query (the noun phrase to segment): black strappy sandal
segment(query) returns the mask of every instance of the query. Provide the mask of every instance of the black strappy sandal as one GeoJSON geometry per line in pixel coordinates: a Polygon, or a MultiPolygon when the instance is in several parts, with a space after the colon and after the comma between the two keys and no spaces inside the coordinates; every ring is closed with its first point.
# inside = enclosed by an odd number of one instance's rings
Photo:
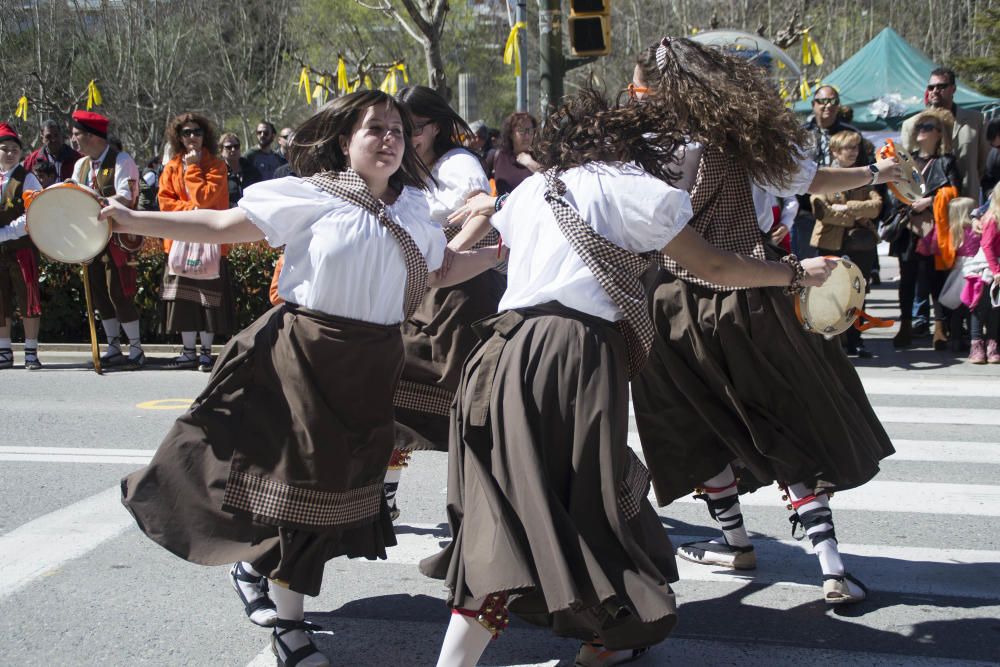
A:
{"type": "Polygon", "coordinates": [[[25,348],[24,351],[25,358],[24,363],[25,370],[39,370],[43,368],[43,366],[38,357],[38,352],[37,348],[25,348]]]}
{"type": "Polygon", "coordinates": [[[868,594],[868,589],[862,582],[846,571],[843,576],[833,575],[824,575],[823,582],[824,599],[827,604],[838,605],[858,603],[866,599],[868,594]],[[847,584],[848,581],[852,583],[860,590],[860,594],[853,593],[847,584]]]}
{"type": "Polygon", "coordinates": [[[11,348],[0,349],[0,369],[8,369],[13,368],[13,364],[14,356],[11,348]]]}
{"type": "Polygon", "coordinates": [[[244,605],[246,615],[251,622],[262,627],[274,627],[278,621],[275,603],[268,597],[268,582],[265,576],[255,577],[246,572],[241,562],[236,562],[230,570],[230,579],[233,586],[244,605]],[[256,586],[262,595],[251,601],[244,594],[239,585],[241,581],[256,586]],[[254,619],[254,614],[261,610],[269,610],[273,613],[259,615],[258,621],[254,619]]]}
{"type": "MultiPolygon", "coordinates": [[[[275,625],[271,640],[272,650],[277,658],[278,667],[295,667],[308,657],[317,654],[323,655],[315,645],[312,640],[310,633],[323,629],[321,626],[304,620],[295,621],[283,619],[278,619],[275,625]],[[281,637],[287,633],[296,630],[305,631],[308,643],[293,651],[285,644],[281,637]],[[285,657],[281,658],[284,652],[285,657]]],[[[325,665],[330,666],[328,660],[325,665]]]]}

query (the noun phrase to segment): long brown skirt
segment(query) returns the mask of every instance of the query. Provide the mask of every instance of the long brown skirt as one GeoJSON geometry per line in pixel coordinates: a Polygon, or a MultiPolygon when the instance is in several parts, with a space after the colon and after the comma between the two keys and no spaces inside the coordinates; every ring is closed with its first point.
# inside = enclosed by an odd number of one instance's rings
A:
{"type": "Polygon", "coordinates": [[[659,504],[665,505],[695,489],[734,460],[746,467],[755,480],[743,487],[766,485],[776,480],[783,483],[806,483],[816,489],[848,489],[865,483],[879,471],[879,461],[895,451],[869,402],[861,382],[837,341],[804,331],[794,313],[792,299],[778,287],[720,292],[687,283],[662,270],[651,277],[652,313],[657,335],[647,368],[632,382],[636,421],[659,504]]]}
{"type": "Polygon", "coordinates": [[[270,578],[286,581],[292,590],[311,595],[319,594],[325,561],[338,556],[386,558],[386,547],[396,543],[381,487],[393,442],[392,394],[402,366],[402,350],[398,327],[376,325],[322,315],[288,304],[275,307],[235,337],[223,348],[206,389],[174,424],[148,466],[122,479],[123,502],[147,536],[176,555],[197,564],[218,565],[244,559],[270,578]]]}
{"type": "Polygon", "coordinates": [[[467,361],[454,413],[449,454],[448,513],[453,540],[443,552],[420,563],[427,576],[446,580],[452,607],[478,606],[476,600],[494,592],[509,591],[511,611],[562,636],[602,641],[612,650],[647,646],[663,640],[675,625],[677,608],[669,583],[677,579],[673,550],[661,522],[647,499],[649,475],[627,445],[627,388],[625,343],[612,324],[552,303],[542,307],[503,313],[476,325],[483,340],[467,361]]]}
{"type": "Polygon", "coordinates": [[[395,397],[397,429],[396,444],[398,449],[447,451],[451,404],[458,389],[463,364],[479,340],[470,325],[495,313],[506,286],[506,275],[490,270],[456,286],[430,289],[416,312],[401,325],[405,355],[404,369],[395,397]]]}
{"type": "Polygon", "coordinates": [[[165,270],[164,274],[161,295],[161,319],[163,332],[176,333],[187,331],[205,331],[221,335],[233,333],[235,317],[235,304],[227,258],[223,257],[220,260],[220,277],[210,280],[195,280],[173,275],[165,270]]]}

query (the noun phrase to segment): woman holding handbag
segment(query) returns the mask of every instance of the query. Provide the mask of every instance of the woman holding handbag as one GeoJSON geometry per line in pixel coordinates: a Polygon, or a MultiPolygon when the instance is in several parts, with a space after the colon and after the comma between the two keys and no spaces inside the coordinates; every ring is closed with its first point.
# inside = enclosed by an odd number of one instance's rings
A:
{"type": "MultiPolygon", "coordinates": [[[[872,186],[865,186],[856,189],[828,194],[812,195],[811,200],[816,222],[810,242],[820,255],[848,256],[859,268],[864,276],[870,275],[877,256],[878,237],[875,231],[875,222],[882,208],[882,198],[872,186]]],[[[858,163],[861,152],[862,136],[854,131],[841,131],[830,138],[830,149],[834,159],[834,166],[847,168],[865,165],[858,163]]],[[[864,347],[860,331],[852,327],[844,333],[844,341],[848,355],[869,359],[872,355],[864,347]]]]}
{"type": "MultiPolygon", "coordinates": [[[[196,368],[205,372],[210,371],[213,365],[212,346],[215,334],[230,334],[233,327],[234,307],[226,257],[228,245],[194,243],[177,243],[164,238],[164,249],[168,254],[161,294],[163,331],[182,333],[183,352],[172,361],[175,368],[196,368]],[[199,332],[201,340],[200,355],[196,347],[199,332]]],[[[175,156],[164,166],[160,179],[158,198],[160,211],[182,211],[198,209],[224,210],[229,208],[227,163],[216,155],[216,131],[211,122],[199,114],[185,113],[178,116],[168,128],[166,138],[175,156]]]]}

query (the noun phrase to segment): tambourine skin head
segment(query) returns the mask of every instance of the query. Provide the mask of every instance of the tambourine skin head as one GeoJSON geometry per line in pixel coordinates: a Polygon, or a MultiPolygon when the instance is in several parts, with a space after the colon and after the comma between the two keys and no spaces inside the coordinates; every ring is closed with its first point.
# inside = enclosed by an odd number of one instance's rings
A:
{"type": "Polygon", "coordinates": [[[111,237],[111,221],[99,219],[101,205],[93,191],[71,184],[58,184],[35,194],[26,215],[28,234],[39,251],[52,260],[67,263],[82,263],[89,262],[103,251],[111,237]]]}
{"type": "Polygon", "coordinates": [[[831,257],[838,261],[830,276],[822,286],[805,288],[797,298],[796,312],[806,331],[830,337],[840,334],[852,326],[858,316],[865,297],[866,282],[860,270],[856,265],[845,258],[831,257]]]}
{"type": "Polygon", "coordinates": [[[894,196],[904,204],[909,205],[923,196],[923,190],[922,179],[910,155],[898,151],[892,139],[885,139],[886,143],[877,152],[877,158],[882,159],[894,157],[899,161],[902,171],[906,177],[900,181],[887,183],[894,196]]]}

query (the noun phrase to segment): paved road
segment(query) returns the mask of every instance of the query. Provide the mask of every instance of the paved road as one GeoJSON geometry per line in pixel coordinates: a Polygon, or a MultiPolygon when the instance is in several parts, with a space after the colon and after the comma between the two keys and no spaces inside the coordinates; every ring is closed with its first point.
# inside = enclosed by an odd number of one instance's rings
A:
{"type": "MultiPolygon", "coordinates": [[[[799,665],[825,662],[894,665],[996,664],[1000,645],[1000,366],[970,367],[956,355],[922,348],[896,353],[888,343],[889,331],[872,335],[876,358],[858,363],[866,387],[898,450],[872,484],[836,495],[833,506],[847,566],[872,588],[872,599],[855,608],[833,611],[819,602],[819,567],[804,545],[789,538],[787,516],[775,489],[748,496],[745,512],[759,552],[759,570],[741,575],[681,562],[680,622],[673,636],[636,665],[799,665]]],[[[171,422],[204,385],[207,376],[193,371],[110,373],[101,378],[86,370],[84,353],[45,354],[49,368],[43,372],[5,371],[0,375],[2,439],[0,451],[0,637],[6,638],[2,665],[273,665],[266,632],[247,623],[222,567],[208,568],[185,564],[141,536],[119,504],[117,480],[146,461],[171,422]]],[[[329,628],[318,640],[336,665],[432,665],[448,618],[442,586],[421,576],[414,565],[448,538],[443,511],[446,477],[444,454],[418,454],[401,484],[399,542],[386,562],[333,561],[328,567],[323,593],[309,604],[310,618],[329,628]]],[[[516,622],[510,632],[488,649],[482,665],[567,665],[577,646],[516,622]]],[[[679,502],[660,512],[674,542],[709,533],[707,513],[699,502],[679,502]]],[[[871,302],[876,314],[892,314],[892,283],[876,291],[871,302]]]]}

